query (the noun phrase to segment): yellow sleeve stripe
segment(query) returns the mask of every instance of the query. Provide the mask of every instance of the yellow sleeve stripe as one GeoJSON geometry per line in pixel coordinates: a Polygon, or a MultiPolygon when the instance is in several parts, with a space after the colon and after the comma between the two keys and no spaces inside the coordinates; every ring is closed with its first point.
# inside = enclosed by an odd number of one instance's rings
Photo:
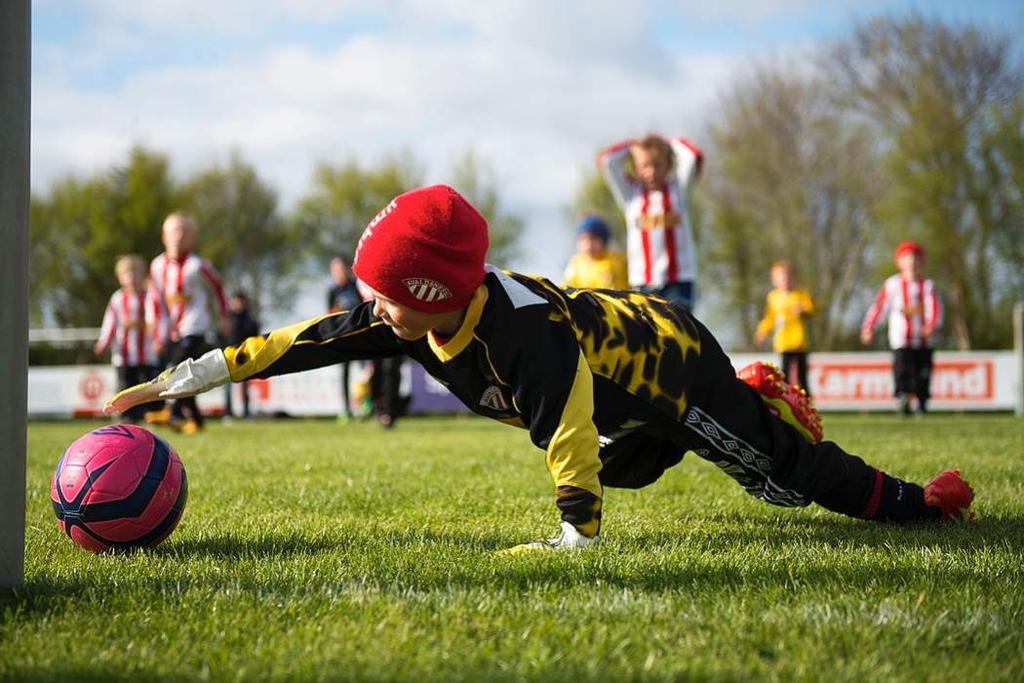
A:
{"type": "Polygon", "coordinates": [[[599,497],[603,495],[598,475],[602,465],[598,455],[599,447],[598,433],[593,421],[593,377],[581,349],[579,356],[575,378],[559,424],[547,448],[546,463],[556,486],[571,486],[588,491],[599,497]]]}
{"type": "Polygon", "coordinates": [[[319,340],[308,340],[296,341],[303,332],[317,325],[324,320],[344,313],[327,314],[273,331],[267,335],[247,338],[240,345],[223,349],[232,382],[238,382],[264,371],[283,356],[292,346],[308,344],[324,345],[338,339],[365,332],[382,323],[377,320],[369,326],[350,331],[338,336],[319,340]]]}
{"type": "Polygon", "coordinates": [[[241,381],[266,369],[288,351],[294,344],[299,334],[329,316],[322,316],[273,331],[266,336],[259,336],[247,338],[238,346],[225,348],[224,353],[232,381],[241,381]]]}

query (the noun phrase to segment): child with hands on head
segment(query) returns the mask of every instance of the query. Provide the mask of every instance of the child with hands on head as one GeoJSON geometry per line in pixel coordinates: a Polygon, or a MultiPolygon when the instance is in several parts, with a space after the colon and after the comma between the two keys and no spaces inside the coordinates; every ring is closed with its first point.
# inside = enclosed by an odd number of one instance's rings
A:
{"type": "MultiPolygon", "coordinates": [[[[544,451],[562,521],[557,537],[516,546],[513,551],[584,548],[599,539],[606,487],[638,488],[654,482],[690,450],[720,466],[752,495],[779,506],[803,506],[815,502],[840,513],[877,520],[904,521],[959,516],[971,503],[971,489],[953,472],[943,473],[924,488],[889,476],[829,442],[810,442],[794,425],[771,412],[758,390],[737,378],[728,359],[707,329],[686,311],[660,298],[610,290],[563,290],[545,279],[485,266],[487,226],[480,213],[452,188],[441,185],[414,190],[397,197],[369,224],[358,245],[353,271],[373,291],[373,302],[299,323],[184,363],[151,383],[120,393],[107,406],[115,412],[153,396],[191,395],[231,381],[295,372],[350,360],[409,354],[476,413],[529,430],[531,441],[544,451]]],[[[790,416],[813,417],[807,405],[797,405],[790,416]]]]}
{"type": "Polygon", "coordinates": [[[665,138],[653,133],[639,140],[625,140],[610,147],[599,156],[598,165],[615,200],[625,216],[627,227],[627,251],[630,285],[639,291],[659,296],[692,312],[696,296],[695,285],[697,274],[696,252],[689,213],[689,191],[702,171],[703,159],[702,151],[683,137],[665,138]]]}

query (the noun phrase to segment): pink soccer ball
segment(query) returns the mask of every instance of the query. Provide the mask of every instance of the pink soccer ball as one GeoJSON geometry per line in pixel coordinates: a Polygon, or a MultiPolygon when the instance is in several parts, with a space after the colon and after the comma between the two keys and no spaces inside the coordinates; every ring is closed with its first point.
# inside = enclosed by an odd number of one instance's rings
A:
{"type": "Polygon", "coordinates": [[[164,540],[175,528],[183,512],[187,498],[187,477],[180,458],[167,442],[147,430],[131,425],[110,425],[89,432],[72,443],[58,462],[51,484],[51,499],[59,527],[80,547],[96,552],[154,546],[164,540]]]}

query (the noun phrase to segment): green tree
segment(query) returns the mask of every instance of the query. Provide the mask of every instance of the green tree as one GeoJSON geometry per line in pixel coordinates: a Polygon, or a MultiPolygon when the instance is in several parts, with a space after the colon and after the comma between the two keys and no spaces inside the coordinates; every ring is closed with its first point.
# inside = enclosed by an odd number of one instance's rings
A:
{"type": "Polygon", "coordinates": [[[295,227],[282,220],[277,208],[277,194],[235,150],[225,165],[217,165],[199,172],[182,184],[176,193],[179,206],[194,216],[199,226],[199,252],[220,271],[229,290],[240,288],[248,293],[254,313],[273,308],[294,295],[297,285],[291,275],[301,255],[295,227]]]}
{"type": "Polygon", "coordinates": [[[602,216],[611,228],[615,240],[624,248],[626,243],[626,224],[624,215],[616,203],[612,194],[596,164],[583,171],[581,183],[575,194],[570,219],[567,223],[574,229],[582,216],[593,213],[602,216]]]}
{"type": "Polygon", "coordinates": [[[770,265],[775,260],[789,260],[796,268],[798,284],[808,288],[819,305],[812,323],[816,348],[833,348],[852,336],[851,302],[855,299],[870,237],[878,228],[873,213],[881,188],[874,171],[877,164],[867,127],[844,116],[832,103],[825,78],[817,73],[763,65],[747,77],[739,80],[720,98],[717,121],[710,129],[709,161],[702,196],[707,225],[700,240],[702,281],[714,281],[723,306],[732,313],[744,338],[750,340],[763,309],[770,265]]]}
{"type": "Polygon", "coordinates": [[[487,257],[490,262],[503,266],[519,254],[518,243],[524,228],[524,222],[521,217],[504,209],[498,192],[493,167],[479,159],[473,150],[469,150],[456,161],[452,170],[450,185],[456,189],[476,207],[488,222],[490,243],[487,257]]]}
{"type": "Polygon", "coordinates": [[[395,196],[422,184],[422,171],[408,154],[387,159],[375,167],[362,166],[354,157],[338,167],[322,161],[315,168],[312,190],[299,200],[291,218],[292,223],[307,255],[321,262],[320,271],[325,270],[327,260],[334,254],[341,252],[351,256],[366,224],[395,196]]]}
{"type": "Polygon", "coordinates": [[[885,155],[888,189],[880,211],[887,229],[886,245],[877,255],[879,270],[891,270],[891,245],[910,236],[922,240],[929,252],[928,269],[946,300],[947,327],[957,348],[1005,346],[1010,341],[1010,302],[1020,290],[1020,247],[1022,232],[1020,168],[1022,116],[1022,71],[1012,56],[1010,37],[971,26],[954,26],[917,16],[906,19],[880,18],[861,25],[832,54],[832,72],[844,102],[872,122],[885,155]]]}
{"type": "Polygon", "coordinates": [[[112,171],[85,179],[66,177],[55,182],[46,195],[34,195],[31,204],[31,285],[30,299],[34,324],[55,324],[61,326],[99,326],[110,293],[118,287],[113,265],[120,254],[135,253],[149,259],[161,250],[160,227],[163,219],[172,209],[173,186],[166,156],[136,146],[130,151],[127,164],[115,166],[112,171]]]}

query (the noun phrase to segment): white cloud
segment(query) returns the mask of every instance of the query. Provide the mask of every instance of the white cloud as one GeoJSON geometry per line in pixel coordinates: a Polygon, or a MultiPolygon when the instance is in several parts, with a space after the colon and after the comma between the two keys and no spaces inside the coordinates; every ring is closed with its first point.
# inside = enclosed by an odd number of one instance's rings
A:
{"type": "MultiPolygon", "coordinates": [[[[36,80],[33,101],[33,185],[38,191],[64,172],[91,172],[123,159],[126,149],[137,141],[169,153],[179,173],[187,173],[238,148],[281,192],[286,207],[305,191],[315,161],[343,161],[351,154],[370,161],[407,148],[426,167],[431,180],[441,180],[455,158],[471,146],[493,165],[509,207],[526,212],[540,224],[532,226],[532,269],[552,276],[559,274],[569,245],[543,236],[565,231],[561,209],[571,203],[581,169],[589,167],[599,146],[653,129],[698,136],[710,102],[735,65],[736,58],[714,55],[692,58],[676,57],[653,41],[644,14],[606,6],[586,23],[565,9],[537,2],[514,6],[452,1],[432,6],[410,0],[403,25],[393,31],[357,36],[331,52],[320,53],[303,46],[271,45],[255,59],[211,66],[138,70],[107,91],[72,87],[58,70],[43,71],[36,80]],[[464,32],[442,38],[429,29],[456,21],[463,21],[464,32]],[[432,9],[423,29],[415,23],[432,9]]],[[[148,24],[174,21],[179,3],[144,3],[148,24]]],[[[201,3],[185,3],[202,17],[201,3]]],[[[271,11],[283,11],[284,3],[268,3],[271,11]]],[[[231,2],[214,11],[230,14],[231,2]]]]}
{"type": "MultiPolygon", "coordinates": [[[[374,2],[370,0],[259,0],[163,0],[87,0],[78,6],[100,24],[129,26],[149,30],[180,31],[194,33],[247,34],[264,30],[283,20],[314,22],[334,21],[358,13],[385,10],[394,3],[374,2]]],[[[49,0],[43,4],[52,8],[62,6],[58,0],[49,0]]]]}

